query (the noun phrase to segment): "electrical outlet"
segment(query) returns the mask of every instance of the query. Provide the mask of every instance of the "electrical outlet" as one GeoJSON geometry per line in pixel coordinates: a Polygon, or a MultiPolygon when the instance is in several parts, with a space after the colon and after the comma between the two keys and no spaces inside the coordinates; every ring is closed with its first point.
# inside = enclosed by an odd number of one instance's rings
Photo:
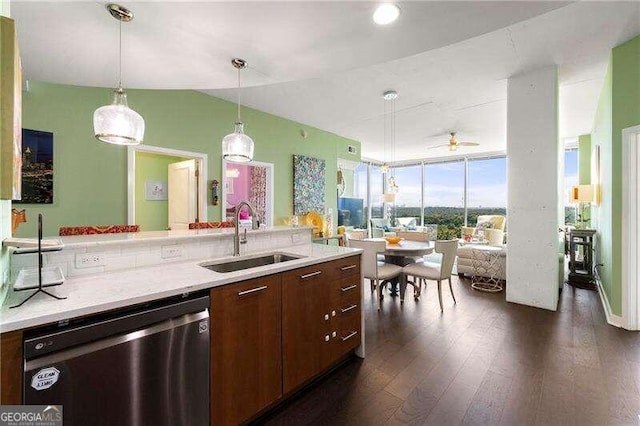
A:
{"type": "Polygon", "coordinates": [[[161,257],[164,259],[182,257],[183,255],[183,250],[182,246],[178,245],[172,245],[168,246],[162,246],[161,249],[161,257]]]}
{"type": "Polygon", "coordinates": [[[75,261],[75,267],[79,269],[84,268],[96,267],[101,266],[105,266],[105,259],[104,254],[100,253],[84,253],[80,254],[76,254],[75,261]]]}
{"type": "Polygon", "coordinates": [[[292,243],[299,243],[302,239],[302,235],[299,233],[295,233],[291,234],[291,239],[292,243]]]}

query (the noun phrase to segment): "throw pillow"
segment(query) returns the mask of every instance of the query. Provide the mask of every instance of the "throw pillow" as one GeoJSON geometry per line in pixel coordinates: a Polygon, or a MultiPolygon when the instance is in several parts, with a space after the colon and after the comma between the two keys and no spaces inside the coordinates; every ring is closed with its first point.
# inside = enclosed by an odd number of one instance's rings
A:
{"type": "Polygon", "coordinates": [[[483,231],[487,229],[492,229],[493,227],[493,223],[490,221],[489,220],[485,221],[480,221],[480,219],[477,223],[476,228],[476,233],[479,231],[483,231]]]}

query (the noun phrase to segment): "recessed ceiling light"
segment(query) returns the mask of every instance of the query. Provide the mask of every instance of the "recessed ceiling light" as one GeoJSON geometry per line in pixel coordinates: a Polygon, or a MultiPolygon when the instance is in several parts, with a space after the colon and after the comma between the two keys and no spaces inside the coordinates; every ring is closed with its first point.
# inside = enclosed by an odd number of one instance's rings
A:
{"type": "Polygon", "coordinates": [[[399,7],[394,4],[389,3],[385,3],[378,6],[374,13],[373,18],[374,22],[380,25],[386,25],[391,23],[395,21],[398,17],[400,13],[399,7]]]}

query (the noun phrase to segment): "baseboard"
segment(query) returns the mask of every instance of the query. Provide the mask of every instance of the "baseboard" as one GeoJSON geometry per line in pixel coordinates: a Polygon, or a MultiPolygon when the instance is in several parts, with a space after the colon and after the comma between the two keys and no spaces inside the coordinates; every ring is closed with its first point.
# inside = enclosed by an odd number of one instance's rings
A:
{"type": "Polygon", "coordinates": [[[598,273],[596,270],[595,277],[603,309],[605,313],[606,319],[608,324],[619,328],[623,328],[623,320],[620,316],[612,314],[609,302],[605,291],[598,273]]]}

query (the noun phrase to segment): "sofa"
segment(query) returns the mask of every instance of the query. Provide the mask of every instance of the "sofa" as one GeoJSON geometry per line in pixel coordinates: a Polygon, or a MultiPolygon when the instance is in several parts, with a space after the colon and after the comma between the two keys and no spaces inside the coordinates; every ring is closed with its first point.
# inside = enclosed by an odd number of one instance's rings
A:
{"type": "Polygon", "coordinates": [[[484,235],[484,239],[488,241],[488,244],[493,245],[500,246],[504,244],[504,232],[506,221],[506,217],[502,215],[480,215],[477,219],[476,227],[461,227],[461,233],[463,238],[467,235],[474,237],[478,237],[480,232],[484,235]]]}
{"type": "Polygon", "coordinates": [[[483,249],[483,247],[492,246],[501,247],[500,257],[498,261],[501,265],[502,272],[498,277],[504,281],[506,278],[506,256],[507,252],[504,244],[506,217],[502,215],[480,215],[477,219],[477,223],[476,227],[462,227],[462,235],[463,239],[467,235],[473,238],[479,238],[479,231],[482,231],[486,244],[466,244],[459,247],[457,253],[458,257],[457,268],[458,275],[462,277],[466,275],[471,276],[474,274],[472,249],[483,249]]]}

